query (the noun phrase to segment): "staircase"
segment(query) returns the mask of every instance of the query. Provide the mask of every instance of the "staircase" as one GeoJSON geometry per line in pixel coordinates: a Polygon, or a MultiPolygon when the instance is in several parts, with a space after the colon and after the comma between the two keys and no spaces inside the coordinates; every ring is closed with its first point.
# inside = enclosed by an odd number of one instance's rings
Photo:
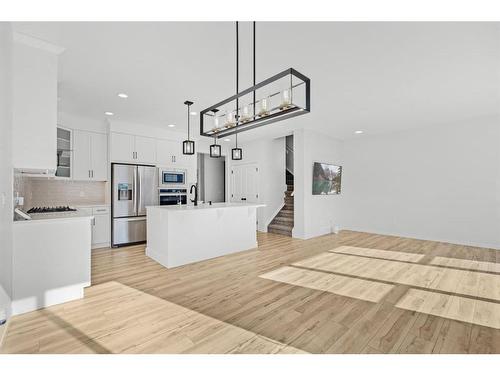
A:
{"type": "Polygon", "coordinates": [[[287,192],[286,190],[284,200],[285,204],[269,225],[268,228],[268,232],[273,233],[289,236],[292,237],[292,230],[294,226],[294,199],[292,195],[294,188],[294,180],[293,175],[287,170],[286,175],[287,192]]]}

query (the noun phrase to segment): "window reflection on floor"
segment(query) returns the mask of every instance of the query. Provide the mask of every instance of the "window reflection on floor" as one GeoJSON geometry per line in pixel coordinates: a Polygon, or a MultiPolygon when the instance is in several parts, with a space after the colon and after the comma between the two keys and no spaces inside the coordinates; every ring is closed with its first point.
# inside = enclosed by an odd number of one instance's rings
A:
{"type": "Polygon", "coordinates": [[[425,255],[403,252],[344,246],[332,250],[261,275],[262,278],[317,290],[321,290],[345,296],[378,303],[397,285],[404,285],[410,287],[394,306],[399,308],[500,329],[500,264],[489,262],[469,260],[447,257],[433,257],[427,264],[423,264],[425,255]]]}

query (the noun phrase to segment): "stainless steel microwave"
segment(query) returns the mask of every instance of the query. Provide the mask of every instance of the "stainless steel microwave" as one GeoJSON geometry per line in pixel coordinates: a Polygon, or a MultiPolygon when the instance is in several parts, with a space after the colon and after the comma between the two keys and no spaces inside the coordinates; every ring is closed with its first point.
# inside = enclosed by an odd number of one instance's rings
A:
{"type": "Polygon", "coordinates": [[[159,187],[180,186],[186,185],[187,183],[186,178],[187,180],[187,171],[182,169],[159,169],[159,187]]]}

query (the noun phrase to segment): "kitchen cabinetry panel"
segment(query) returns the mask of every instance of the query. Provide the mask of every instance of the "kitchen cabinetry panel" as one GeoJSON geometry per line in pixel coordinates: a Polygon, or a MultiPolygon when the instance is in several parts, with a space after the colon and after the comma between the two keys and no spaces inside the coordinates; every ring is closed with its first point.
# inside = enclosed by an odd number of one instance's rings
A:
{"type": "Polygon", "coordinates": [[[73,133],[73,158],[74,162],[73,169],[73,178],[76,180],[89,180],[90,178],[91,163],[90,158],[90,138],[87,132],[76,130],[73,133]]]}
{"type": "Polygon", "coordinates": [[[196,159],[196,155],[184,155],[182,152],[182,141],[177,141],[162,139],[157,139],[157,164],[161,166],[166,166],[174,168],[178,168],[182,167],[185,168],[189,166],[191,158],[196,159]]]}
{"type": "Polygon", "coordinates": [[[74,180],[103,181],[107,181],[107,135],[103,134],[77,130],[75,130],[73,137],[73,157],[74,161],[73,176],[74,180]]]}
{"type": "Polygon", "coordinates": [[[139,136],[135,136],[135,142],[136,162],[143,163],[152,164],[156,164],[156,139],[152,138],[139,136]]]}
{"type": "Polygon", "coordinates": [[[107,175],[108,167],[107,134],[91,133],[91,145],[90,149],[92,178],[92,180],[97,181],[107,181],[107,175]]]}
{"type": "Polygon", "coordinates": [[[135,162],[135,136],[127,134],[116,133],[112,132],[111,135],[111,157],[112,161],[123,162],[135,162]]]}

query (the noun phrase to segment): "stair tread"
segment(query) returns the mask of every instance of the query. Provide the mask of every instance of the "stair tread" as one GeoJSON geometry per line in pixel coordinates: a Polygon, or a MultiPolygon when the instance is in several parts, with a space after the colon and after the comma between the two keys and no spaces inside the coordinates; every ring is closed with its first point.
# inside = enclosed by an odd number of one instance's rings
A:
{"type": "Polygon", "coordinates": [[[270,228],[277,229],[279,230],[290,231],[294,228],[293,227],[292,225],[274,224],[271,224],[267,227],[270,228]]]}

